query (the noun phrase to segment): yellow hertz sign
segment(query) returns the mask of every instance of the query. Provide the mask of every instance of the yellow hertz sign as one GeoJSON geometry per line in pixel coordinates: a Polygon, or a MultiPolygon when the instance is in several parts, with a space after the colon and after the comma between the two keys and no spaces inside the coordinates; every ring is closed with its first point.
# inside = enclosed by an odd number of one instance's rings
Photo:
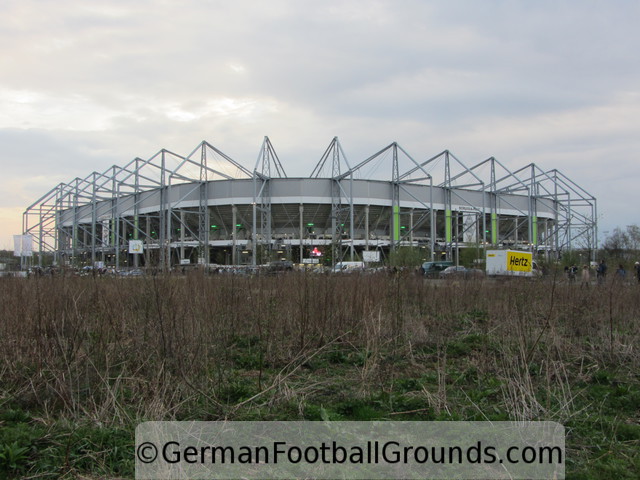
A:
{"type": "Polygon", "coordinates": [[[510,251],[507,255],[507,271],[528,272],[532,272],[532,254],[525,252],[514,252],[510,251]]]}

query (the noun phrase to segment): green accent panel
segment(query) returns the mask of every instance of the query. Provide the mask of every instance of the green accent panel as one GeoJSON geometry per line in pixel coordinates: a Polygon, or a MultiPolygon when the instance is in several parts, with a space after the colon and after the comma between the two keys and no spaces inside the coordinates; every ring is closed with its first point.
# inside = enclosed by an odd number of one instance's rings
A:
{"type": "Polygon", "coordinates": [[[110,245],[112,246],[116,245],[115,232],[115,225],[116,220],[115,219],[111,219],[110,222],[110,245]]]}
{"type": "Polygon", "coordinates": [[[537,216],[533,216],[532,219],[532,242],[534,245],[538,245],[538,227],[537,216]]]}
{"type": "Polygon", "coordinates": [[[137,214],[135,217],[134,215],[134,227],[133,238],[134,240],[138,240],[139,232],[139,218],[137,214]]]}
{"type": "Polygon", "coordinates": [[[497,244],[498,242],[498,229],[497,214],[492,212],[491,217],[491,243],[493,244],[497,244]]]}
{"type": "Polygon", "coordinates": [[[400,208],[397,204],[393,208],[393,241],[396,242],[400,240],[400,208]]]}
{"type": "Polygon", "coordinates": [[[448,210],[445,210],[445,239],[446,243],[451,243],[452,241],[452,212],[450,209],[446,209],[448,210]]]}

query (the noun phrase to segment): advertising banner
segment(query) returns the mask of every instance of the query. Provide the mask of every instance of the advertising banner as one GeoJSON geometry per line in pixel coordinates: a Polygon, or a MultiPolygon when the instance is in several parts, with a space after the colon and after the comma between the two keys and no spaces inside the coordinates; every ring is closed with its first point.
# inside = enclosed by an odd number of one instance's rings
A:
{"type": "Polygon", "coordinates": [[[141,240],[130,240],[129,243],[129,253],[132,254],[142,254],[143,252],[143,241],[141,240]]]}
{"type": "Polygon", "coordinates": [[[20,257],[33,256],[33,235],[14,235],[14,256],[20,257]]]}

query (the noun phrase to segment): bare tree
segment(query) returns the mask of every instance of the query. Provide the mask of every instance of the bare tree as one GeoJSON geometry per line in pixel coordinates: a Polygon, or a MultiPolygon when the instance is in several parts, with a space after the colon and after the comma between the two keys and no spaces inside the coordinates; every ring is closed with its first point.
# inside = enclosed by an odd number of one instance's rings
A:
{"type": "Polygon", "coordinates": [[[627,226],[624,230],[618,226],[613,230],[611,234],[606,237],[602,245],[603,250],[610,256],[617,257],[627,260],[632,260],[638,258],[640,249],[640,227],[636,224],[627,226]]]}

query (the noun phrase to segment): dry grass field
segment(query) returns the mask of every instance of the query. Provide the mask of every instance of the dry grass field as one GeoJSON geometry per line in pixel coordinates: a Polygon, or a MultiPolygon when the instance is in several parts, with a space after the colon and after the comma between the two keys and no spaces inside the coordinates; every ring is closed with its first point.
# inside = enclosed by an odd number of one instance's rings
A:
{"type": "Polygon", "coordinates": [[[133,433],[136,423],[147,420],[554,420],[567,428],[567,478],[637,478],[640,467],[640,284],[609,281],[605,285],[584,287],[552,277],[531,281],[433,281],[410,274],[320,275],[295,272],[276,276],[153,276],[130,278],[56,277],[0,280],[0,475],[17,478],[133,478],[133,433]]]}

